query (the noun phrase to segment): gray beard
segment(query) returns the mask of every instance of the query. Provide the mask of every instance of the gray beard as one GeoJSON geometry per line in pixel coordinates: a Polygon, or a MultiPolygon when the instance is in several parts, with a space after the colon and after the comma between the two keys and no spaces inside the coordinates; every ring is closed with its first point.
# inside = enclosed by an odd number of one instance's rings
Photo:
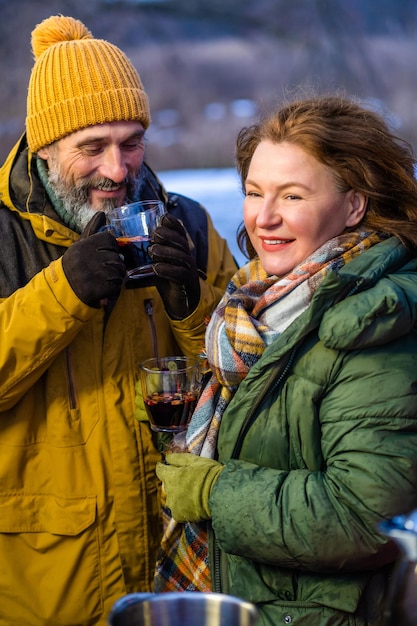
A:
{"type": "MultiPolygon", "coordinates": [[[[96,209],[92,208],[88,201],[89,190],[92,186],[104,188],[114,188],[115,185],[113,181],[104,178],[91,180],[87,180],[81,184],[77,185],[69,183],[61,174],[59,164],[54,162],[48,172],[48,182],[57,199],[61,202],[64,210],[67,214],[71,215],[81,232],[98,211],[103,211],[106,215],[119,204],[116,200],[110,199],[106,199],[102,200],[100,208],[96,209]]],[[[135,177],[129,176],[123,183],[127,190],[127,194],[125,200],[126,204],[134,201],[138,197],[141,181],[141,174],[135,177]]]]}

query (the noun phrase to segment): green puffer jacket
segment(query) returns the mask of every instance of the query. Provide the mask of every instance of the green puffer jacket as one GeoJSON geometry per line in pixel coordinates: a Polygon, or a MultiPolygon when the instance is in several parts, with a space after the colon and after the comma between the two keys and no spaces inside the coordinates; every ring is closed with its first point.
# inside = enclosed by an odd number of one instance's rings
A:
{"type": "Polygon", "coordinates": [[[417,508],[417,262],[395,238],[389,238],[351,261],[337,274],[328,275],[315,294],[310,306],[266,351],[242,383],[224,415],[219,434],[219,457],[226,465],[209,498],[218,550],[212,550],[212,567],[215,589],[255,602],[260,612],[259,626],[302,626],[377,625],[392,565],[398,554],[395,546],[377,532],[378,521],[417,508]]]}

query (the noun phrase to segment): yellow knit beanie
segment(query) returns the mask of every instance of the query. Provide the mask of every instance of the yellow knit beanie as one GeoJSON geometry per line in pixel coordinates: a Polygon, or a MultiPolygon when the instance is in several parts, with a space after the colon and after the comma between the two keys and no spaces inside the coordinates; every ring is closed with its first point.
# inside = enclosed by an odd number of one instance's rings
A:
{"type": "Polygon", "coordinates": [[[32,49],[35,59],[28,87],[26,129],[29,149],[33,152],[75,131],[92,125],[115,121],[140,121],[145,129],[149,126],[150,116],[148,99],[138,74],[131,62],[119,48],[106,41],[94,38],[82,22],[73,18],[59,15],[49,17],[35,27],[32,33],[32,49]]]}

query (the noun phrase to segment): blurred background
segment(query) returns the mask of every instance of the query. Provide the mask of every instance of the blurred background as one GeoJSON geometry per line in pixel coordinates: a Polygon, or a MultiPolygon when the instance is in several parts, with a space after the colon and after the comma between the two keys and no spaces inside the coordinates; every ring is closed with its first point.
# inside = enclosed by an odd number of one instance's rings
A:
{"type": "Polygon", "coordinates": [[[416,0],[255,0],[16,0],[0,0],[0,163],[5,158],[24,128],[27,87],[33,61],[30,46],[31,32],[36,24],[52,14],[62,13],[82,20],[97,38],[107,39],[123,49],[137,68],[150,99],[152,124],[147,134],[147,159],[170,189],[190,195],[208,207],[219,230],[234,244],[235,228],[241,220],[241,196],[234,168],[234,143],[238,131],[293,94],[340,92],[360,97],[385,116],[393,129],[417,148],[417,4],[416,0]]]}

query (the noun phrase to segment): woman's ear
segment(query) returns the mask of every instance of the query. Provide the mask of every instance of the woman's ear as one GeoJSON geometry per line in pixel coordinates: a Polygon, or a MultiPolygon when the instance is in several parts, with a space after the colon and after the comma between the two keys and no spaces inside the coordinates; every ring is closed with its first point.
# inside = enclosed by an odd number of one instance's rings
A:
{"type": "Polygon", "coordinates": [[[366,212],[368,201],[368,197],[363,194],[352,189],[349,193],[350,195],[350,209],[349,209],[346,221],[346,227],[350,227],[355,226],[362,220],[366,212]]]}

